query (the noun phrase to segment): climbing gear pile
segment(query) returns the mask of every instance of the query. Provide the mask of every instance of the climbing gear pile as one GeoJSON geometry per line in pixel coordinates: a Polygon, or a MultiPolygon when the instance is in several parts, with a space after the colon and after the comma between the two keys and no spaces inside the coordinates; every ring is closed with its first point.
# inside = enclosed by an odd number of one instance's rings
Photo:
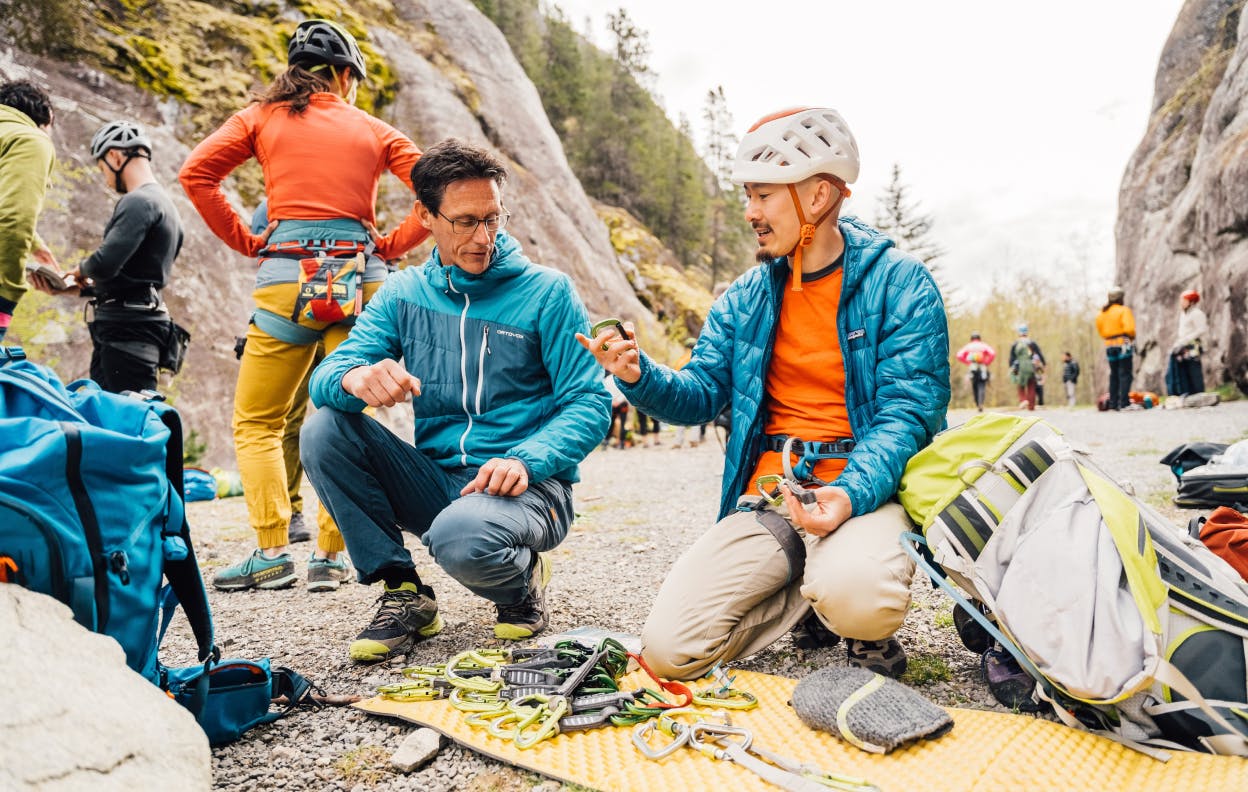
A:
{"type": "Polygon", "coordinates": [[[733,686],[735,678],[717,664],[710,673],[710,683],[695,692],[682,683],[659,679],[640,656],[631,653],[613,638],[605,638],[593,648],[574,640],[561,640],[549,648],[482,649],[463,651],[443,664],[403,668],[405,681],[376,688],[383,699],[402,702],[444,700],[465,714],[463,722],[525,750],[559,734],[613,726],[633,726],[632,741],[639,752],[651,760],[660,760],[686,745],[712,758],[736,763],[781,788],[795,792],[826,792],[829,788],[851,792],[878,792],[877,787],[861,779],[830,773],[814,765],[797,762],[756,746],[752,732],[731,722],[730,712],[743,712],[759,706],[756,696],[733,686]],[[619,687],[631,659],[652,679],[657,687],[623,691],[619,687]]]}
{"type": "MultiPolygon", "coordinates": [[[[452,706],[467,714],[466,722],[501,739],[511,740],[523,750],[560,733],[585,730],[609,725],[627,726],[653,718],[670,708],[690,705],[694,695],[681,683],[656,681],[662,690],[684,697],[680,703],[669,703],[659,691],[646,688],[621,692],[619,685],[631,657],[650,673],[640,657],[630,654],[615,639],[605,638],[594,649],[573,640],[560,641],[551,648],[464,651],[440,665],[405,668],[401,672],[410,681],[380,686],[377,691],[385,699],[400,701],[447,699],[452,706]]],[[[749,696],[723,685],[706,695],[723,699],[730,706],[739,706],[749,696]]]]}

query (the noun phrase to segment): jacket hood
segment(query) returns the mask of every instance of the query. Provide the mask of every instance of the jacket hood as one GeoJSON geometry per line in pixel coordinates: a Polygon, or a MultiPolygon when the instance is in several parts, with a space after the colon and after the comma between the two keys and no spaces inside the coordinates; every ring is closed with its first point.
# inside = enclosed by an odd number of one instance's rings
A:
{"type": "MultiPolygon", "coordinates": [[[[887,236],[862,222],[856,216],[846,216],[838,219],[838,227],[845,241],[842,289],[845,294],[851,294],[855,291],[865,275],[885,253],[896,244],[887,236]]],[[[787,274],[790,266],[788,257],[772,258],[767,265],[774,275],[778,275],[777,268],[787,274]]]]}
{"type": "Polygon", "coordinates": [[[15,123],[27,126],[34,130],[43,132],[28,115],[14,108],[4,105],[0,105],[0,123],[15,123]]]}
{"type": "Polygon", "coordinates": [[[441,261],[439,248],[435,247],[424,267],[426,277],[433,286],[444,290],[449,286],[457,292],[473,295],[487,292],[495,288],[502,282],[516,277],[525,271],[532,263],[523,255],[519,242],[500,230],[495,239],[495,248],[489,265],[485,271],[478,275],[469,273],[455,265],[445,264],[441,261]]]}

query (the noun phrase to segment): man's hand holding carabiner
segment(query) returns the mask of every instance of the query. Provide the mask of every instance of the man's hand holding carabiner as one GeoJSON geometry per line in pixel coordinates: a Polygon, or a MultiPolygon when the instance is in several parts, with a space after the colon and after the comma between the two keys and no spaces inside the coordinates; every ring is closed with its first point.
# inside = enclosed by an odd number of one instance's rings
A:
{"type": "Polygon", "coordinates": [[[638,382],[641,377],[639,349],[636,342],[633,322],[622,323],[628,337],[621,336],[617,325],[612,325],[599,331],[591,338],[581,333],[576,333],[577,340],[592,353],[598,362],[604,369],[624,382],[631,384],[638,382]]]}
{"type": "Polygon", "coordinates": [[[792,492],[787,482],[781,482],[780,491],[788,508],[790,521],[812,536],[821,537],[829,535],[852,516],[852,504],[847,493],[841,488],[834,486],[821,486],[813,490],[815,497],[815,504],[809,512],[792,492]]]}

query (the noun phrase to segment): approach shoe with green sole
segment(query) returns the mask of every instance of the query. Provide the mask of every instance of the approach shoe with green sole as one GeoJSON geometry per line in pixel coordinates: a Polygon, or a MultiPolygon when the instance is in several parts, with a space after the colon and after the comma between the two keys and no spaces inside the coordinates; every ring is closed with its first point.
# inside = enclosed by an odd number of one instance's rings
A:
{"type": "Polygon", "coordinates": [[[217,573],[212,582],[215,588],[225,591],[240,591],[253,588],[264,589],[281,589],[294,584],[297,580],[293,559],[287,552],[272,558],[265,557],[261,549],[257,549],[244,560],[217,573]]]}
{"type": "Polygon", "coordinates": [[[546,628],[549,616],[544,597],[545,591],[551,577],[551,565],[545,554],[539,553],[531,577],[529,589],[521,601],[512,605],[496,605],[498,616],[494,631],[496,638],[507,640],[522,640],[532,637],[546,628]]]}
{"type": "Polygon", "coordinates": [[[404,652],[418,641],[431,637],[441,632],[443,625],[431,587],[405,582],[394,589],[386,588],[378,599],[380,608],[368,627],[359,634],[349,647],[349,657],[355,662],[376,662],[404,652]]]}
{"type": "Polygon", "coordinates": [[[311,592],[332,591],[338,589],[341,584],[351,582],[354,578],[353,569],[345,552],[338,552],[336,560],[316,558],[315,553],[308,560],[307,589],[311,592]]]}

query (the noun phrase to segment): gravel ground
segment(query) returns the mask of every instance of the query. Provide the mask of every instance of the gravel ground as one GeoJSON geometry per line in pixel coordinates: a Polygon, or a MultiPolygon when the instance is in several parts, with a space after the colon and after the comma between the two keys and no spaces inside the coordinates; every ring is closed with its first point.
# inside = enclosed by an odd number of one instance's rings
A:
{"type": "MultiPolygon", "coordinates": [[[[639,633],[655,590],[677,554],[709,526],[718,502],[723,453],[712,435],[697,449],[676,450],[674,429],[664,426],[661,447],[595,451],[582,466],[583,481],[575,489],[579,517],[565,542],[553,552],[554,576],[547,594],[554,632],[590,624],[639,633]]],[[[400,666],[442,661],[464,648],[499,645],[492,635],[494,609],[443,574],[413,536],[408,538],[420,575],[436,589],[446,629],[440,635],[417,646],[408,657],[372,667],[355,666],[346,658],[346,645],[373,615],[378,588],[352,584],[332,593],[309,594],[303,586],[276,592],[221,593],[209,588],[218,639],[226,656],[254,658],[267,656],[308,676],[331,694],[370,694],[376,685],[398,680],[400,666]]],[[[213,752],[215,790],[420,790],[558,790],[561,786],[450,744],[423,770],[405,775],[389,769],[388,759],[412,727],[342,707],[297,714],[248,733],[242,740],[213,752]]],[[[1180,443],[1198,440],[1229,442],[1248,436],[1248,400],[1197,410],[1099,413],[1091,409],[1041,409],[1040,415],[1089,447],[1102,467],[1133,483],[1139,495],[1182,525],[1194,514],[1169,505],[1175,482],[1158,458],[1180,443]]],[[[913,607],[899,636],[912,662],[907,681],[941,705],[1001,710],[980,680],[977,657],[963,649],[952,628],[950,601],[923,578],[915,577],[913,607]]],[[[189,512],[205,577],[244,556],[254,545],[242,498],[190,504],[189,512]]],[[[736,665],[742,668],[798,678],[822,666],[845,664],[843,646],[809,652],[798,651],[787,638],[736,665]]],[[[187,629],[180,623],[165,646],[166,663],[190,663],[192,651],[187,629]]],[[[297,546],[301,578],[312,545],[297,546]]],[[[949,423],[961,423],[974,413],[954,411],[949,423]]]]}

